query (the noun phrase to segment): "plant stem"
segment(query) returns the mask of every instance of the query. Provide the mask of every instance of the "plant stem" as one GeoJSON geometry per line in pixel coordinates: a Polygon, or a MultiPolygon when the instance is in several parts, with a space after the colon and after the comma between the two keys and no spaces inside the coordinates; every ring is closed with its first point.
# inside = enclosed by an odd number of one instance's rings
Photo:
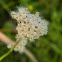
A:
{"type": "Polygon", "coordinates": [[[1,61],[11,53],[19,42],[22,40],[20,38],[11,49],[6,53],[0,57],[0,61],[1,61]]]}

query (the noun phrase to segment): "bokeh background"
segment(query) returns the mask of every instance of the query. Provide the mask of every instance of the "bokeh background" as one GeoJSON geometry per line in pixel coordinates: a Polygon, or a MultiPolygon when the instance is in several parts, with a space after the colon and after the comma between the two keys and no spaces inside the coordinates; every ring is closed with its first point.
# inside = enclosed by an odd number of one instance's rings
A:
{"type": "MultiPolygon", "coordinates": [[[[10,11],[13,11],[17,9],[16,7],[20,6],[27,7],[31,12],[32,13],[36,13],[34,12],[39,11],[40,13],[40,17],[44,18],[45,19],[49,22],[48,33],[47,35],[42,36],[38,39],[31,43],[28,43],[26,47],[36,58],[39,62],[62,62],[62,0],[0,0],[0,31],[2,32],[11,39],[15,41],[15,39],[16,41],[15,36],[17,32],[15,30],[17,24],[15,19],[14,21],[10,16],[10,11]]],[[[28,56],[23,53],[24,54],[21,54],[17,52],[14,52],[14,50],[11,54],[2,61],[0,62],[33,62],[28,56]]],[[[4,42],[0,42],[0,56],[7,52],[9,49],[8,50],[6,44],[2,43],[4,42]]]]}

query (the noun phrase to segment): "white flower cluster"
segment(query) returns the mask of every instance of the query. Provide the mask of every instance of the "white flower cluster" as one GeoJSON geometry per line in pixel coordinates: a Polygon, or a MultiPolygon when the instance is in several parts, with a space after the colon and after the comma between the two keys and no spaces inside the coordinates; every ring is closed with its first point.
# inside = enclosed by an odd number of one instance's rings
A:
{"type": "Polygon", "coordinates": [[[47,28],[48,24],[47,21],[44,20],[39,17],[39,12],[34,13],[36,14],[31,14],[28,9],[29,8],[22,8],[24,7],[20,8],[19,6],[18,11],[14,12],[14,11],[11,12],[11,16],[12,18],[17,20],[18,24],[16,29],[18,32],[17,36],[16,34],[16,38],[18,41],[21,37],[21,40],[19,44],[15,47],[15,50],[18,50],[20,47],[20,50],[22,46],[24,49],[24,47],[27,43],[27,39],[29,39],[31,41],[35,40],[33,39],[38,39],[40,35],[41,36],[46,35],[48,31],[47,32],[48,28],[48,26],[47,28]]]}

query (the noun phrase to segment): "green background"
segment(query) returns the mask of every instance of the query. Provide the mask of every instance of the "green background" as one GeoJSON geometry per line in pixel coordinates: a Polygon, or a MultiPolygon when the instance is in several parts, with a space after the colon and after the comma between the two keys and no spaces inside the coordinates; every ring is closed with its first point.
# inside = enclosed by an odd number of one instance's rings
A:
{"type": "MultiPolygon", "coordinates": [[[[62,62],[62,0],[0,0],[0,29],[4,29],[5,30],[6,28],[6,30],[10,29],[14,29],[16,26],[16,21],[11,19],[13,18],[10,17],[10,11],[13,11],[17,9],[16,7],[18,6],[29,7],[31,4],[33,8],[33,10],[31,12],[33,13],[37,11],[41,12],[40,13],[40,17],[44,18],[45,19],[49,22],[48,33],[47,35],[42,36],[38,39],[31,43],[29,42],[26,47],[37,59],[39,62],[62,62]]],[[[13,51],[10,55],[0,62],[33,62],[28,56],[23,53],[24,54],[18,54],[20,53],[16,52],[13,51]]],[[[2,42],[0,42],[0,56],[7,52],[9,49],[7,49],[6,45],[2,42]]],[[[15,37],[16,33],[10,32],[5,32],[3,31],[3,33],[11,39],[15,41],[15,37]]]]}

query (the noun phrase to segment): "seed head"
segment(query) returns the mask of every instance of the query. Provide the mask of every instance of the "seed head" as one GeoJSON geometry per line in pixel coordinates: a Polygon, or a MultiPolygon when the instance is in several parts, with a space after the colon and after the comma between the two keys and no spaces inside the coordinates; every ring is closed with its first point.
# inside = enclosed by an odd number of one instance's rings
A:
{"type": "Polygon", "coordinates": [[[29,39],[31,41],[35,40],[33,39],[38,39],[40,35],[41,36],[46,35],[48,31],[48,24],[46,20],[44,18],[44,20],[39,16],[39,12],[34,13],[36,14],[31,14],[29,10],[27,9],[29,8],[25,8],[21,7],[23,8],[19,7],[18,6],[18,11],[14,12],[16,11],[13,11],[10,13],[12,18],[17,20],[18,24],[16,28],[16,29],[18,33],[16,36],[16,40],[19,40],[21,38],[22,39],[18,45],[16,46],[15,50],[16,50],[21,47],[25,46],[27,43],[27,39],[29,39]]]}

